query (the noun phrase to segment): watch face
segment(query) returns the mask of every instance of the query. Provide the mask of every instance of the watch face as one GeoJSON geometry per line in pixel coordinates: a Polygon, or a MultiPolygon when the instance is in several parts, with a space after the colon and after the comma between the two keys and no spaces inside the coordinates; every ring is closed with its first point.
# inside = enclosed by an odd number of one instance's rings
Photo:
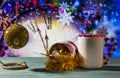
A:
{"type": "MultiPolygon", "coordinates": [[[[29,34],[29,38],[28,42],[24,47],[19,49],[15,49],[11,48],[11,51],[13,55],[23,57],[35,57],[44,56],[39,54],[42,53],[46,53],[46,51],[43,45],[43,41],[41,39],[41,35],[43,39],[45,44],[48,43],[48,48],[49,50],[51,46],[56,43],[68,41],[76,42],[79,31],[78,31],[77,27],[73,26],[75,25],[71,23],[70,25],[64,25],[64,26],[55,18],[57,17],[52,17],[51,22],[52,20],[52,25],[51,27],[53,28],[49,29],[48,29],[45,23],[45,21],[43,17],[41,15],[39,18],[38,16],[35,20],[31,20],[27,19],[26,21],[22,20],[20,22],[21,26],[22,25],[28,30],[29,34]],[[39,30],[37,28],[38,26],[39,30]],[[47,40],[46,38],[47,35],[47,40]]],[[[45,20],[48,21],[48,19],[45,20]]]]}

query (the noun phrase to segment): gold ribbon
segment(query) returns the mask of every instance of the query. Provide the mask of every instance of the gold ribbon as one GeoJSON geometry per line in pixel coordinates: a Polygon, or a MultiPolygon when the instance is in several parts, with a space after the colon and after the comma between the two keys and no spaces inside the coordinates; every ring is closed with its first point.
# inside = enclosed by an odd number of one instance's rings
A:
{"type": "Polygon", "coordinates": [[[23,63],[8,63],[3,65],[2,68],[4,69],[13,70],[17,70],[29,68],[28,67],[26,63],[27,62],[21,62],[23,63]]]}

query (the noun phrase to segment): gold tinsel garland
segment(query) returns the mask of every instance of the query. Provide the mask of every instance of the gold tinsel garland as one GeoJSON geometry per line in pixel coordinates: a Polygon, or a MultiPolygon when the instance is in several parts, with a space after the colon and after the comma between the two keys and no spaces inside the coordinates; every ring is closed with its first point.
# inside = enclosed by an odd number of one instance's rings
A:
{"type": "Polygon", "coordinates": [[[75,67],[78,68],[85,66],[84,65],[83,57],[78,53],[77,53],[74,58],[75,63],[75,67]]]}
{"type": "Polygon", "coordinates": [[[46,63],[46,69],[49,71],[69,71],[74,70],[75,66],[75,62],[73,57],[66,55],[55,55],[57,56],[53,56],[48,59],[46,63]]]}
{"type": "Polygon", "coordinates": [[[46,63],[46,69],[49,71],[71,71],[75,69],[76,68],[82,67],[84,64],[82,56],[78,53],[78,55],[77,53],[75,57],[74,57],[67,55],[58,55],[49,57],[46,63]]]}

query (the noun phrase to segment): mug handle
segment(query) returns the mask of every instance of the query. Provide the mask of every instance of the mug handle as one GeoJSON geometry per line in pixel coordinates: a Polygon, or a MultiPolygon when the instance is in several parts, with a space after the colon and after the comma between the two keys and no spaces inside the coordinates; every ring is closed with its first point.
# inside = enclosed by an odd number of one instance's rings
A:
{"type": "Polygon", "coordinates": [[[112,41],[114,45],[114,46],[107,54],[103,56],[103,65],[104,65],[108,64],[109,58],[112,54],[116,51],[118,44],[115,38],[105,38],[105,43],[108,41],[112,41]]]}

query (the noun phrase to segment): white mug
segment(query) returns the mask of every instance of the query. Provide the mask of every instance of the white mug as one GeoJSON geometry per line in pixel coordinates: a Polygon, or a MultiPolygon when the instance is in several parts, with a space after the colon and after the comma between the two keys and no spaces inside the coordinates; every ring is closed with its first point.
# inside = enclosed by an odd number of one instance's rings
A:
{"type": "Polygon", "coordinates": [[[86,68],[101,68],[104,64],[108,64],[107,63],[109,56],[111,56],[111,54],[115,51],[117,47],[117,43],[115,39],[113,38],[106,38],[102,37],[99,35],[81,35],[79,36],[78,37],[78,50],[81,55],[82,55],[84,63],[83,67],[86,68]],[[112,40],[114,43],[114,48],[105,55],[103,55],[103,51],[105,42],[109,40],[112,40]],[[104,60],[103,58],[104,56],[104,60]]]}

